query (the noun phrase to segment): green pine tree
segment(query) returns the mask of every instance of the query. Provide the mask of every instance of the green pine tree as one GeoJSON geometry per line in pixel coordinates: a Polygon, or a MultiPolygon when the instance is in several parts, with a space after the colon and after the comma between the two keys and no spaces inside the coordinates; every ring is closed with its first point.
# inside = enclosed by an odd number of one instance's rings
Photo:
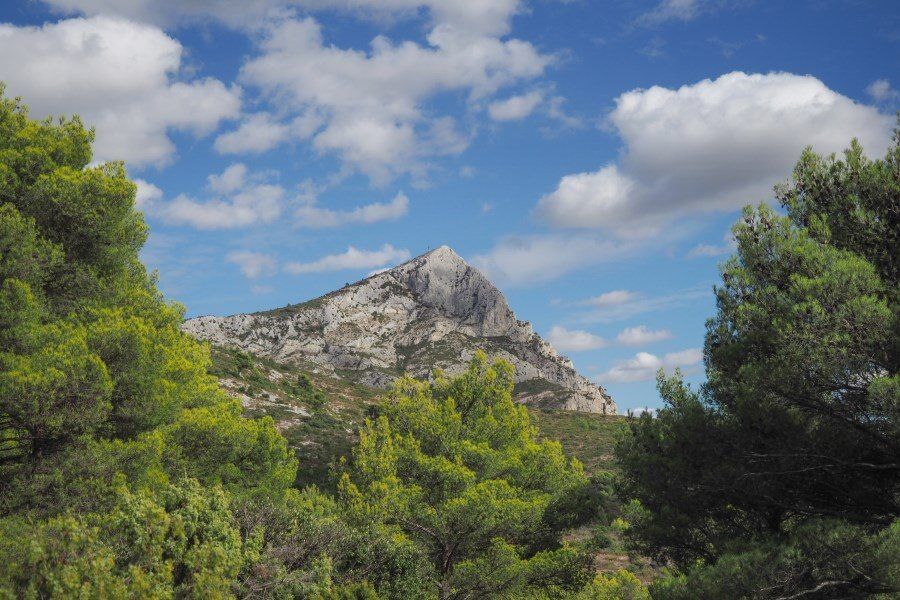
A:
{"type": "Polygon", "coordinates": [[[746,211],[734,230],[738,252],[722,266],[722,285],[716,288],[717,314],[708,323],[705,350],[708,382],[696,391],[685,386],[679,376],[659,379],[659,389],[667,405],[655,418],[643,417],[632,424],[633,435],[618,449],[627,493],[641,501],[645,512],[632,529],[637,548],[677,567],[684,576],[658,585],[653,597],[699,598],[858,597],[878,593],[900,593],[900,373],[900,284],[898,280],[898,237],[900,233],[900,131],[883,160],[869,160],[855,141],[840,160],[806,151],[795,168],[792,181],[775,189],[787,216],[764,206],[746,211]]]}

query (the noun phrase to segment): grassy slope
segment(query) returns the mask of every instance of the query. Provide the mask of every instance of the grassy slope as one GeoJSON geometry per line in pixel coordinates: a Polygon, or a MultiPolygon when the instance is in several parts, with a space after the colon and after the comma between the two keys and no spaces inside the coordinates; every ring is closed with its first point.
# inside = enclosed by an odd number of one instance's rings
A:
{"type": "MultiPolygon", "coordinates": [[[[279,423],[279,427],[291,445],[297,449],[301,462],[300,483],[326,484],[328,465],[334,460],[346,455],[355,440],[355,432],[364,419],[372,414],[382,392],[319,372],[314,364],[288,365],[232,349],[213,347],[213,371],[229,391],[243,400],[247,415],[255,417],[269,415],[279,423]],[[301,373],[309,376],[316,388],[325,394],[327,401],[323,404],[297,391],[296,382],[301,373]],[[310,414],[297,413],[298,409],[310,414]]],[[[598,415],[557,410],[533,409],[531,413],[541,435],[560,441],[567,454],[577,457],[589,473],[614,469],[612,453],[616,438],[625,427],[624,417],[598,415]]]]}
{"type": "Polygon", "coordinates": [[[268,415],[275,420],[279,429],[297,453],[300,463],[297,483],[301,486],[309,484],[330,487],[329,469],[332,463],[348,454],[356,438],[356,431],[378,399],[378,391],[317,372],[315,365],[285,365],[271,360],[230,349],[214,347],[212,373],[218,376],[224,387],[243,400],[245,412],[250,416],[256,417],[268,415]],[[324,393],[325,402],[309,394],[298,393],[296,382],[302,374],[308,375],[316,389],[324,393]]]}
{"type": "Polygon", "coordinates": [[[531,413],[539,432],[542,436],[559,441],[568,455],[576,457],[584,464],[586,472],[592,474],[602,471],[612,471],[616,470],[613,453],[617,438],[626,431],[627,421],[625,417],[614,415],[603,415],[557,410],[534,409],[531,413]]]}

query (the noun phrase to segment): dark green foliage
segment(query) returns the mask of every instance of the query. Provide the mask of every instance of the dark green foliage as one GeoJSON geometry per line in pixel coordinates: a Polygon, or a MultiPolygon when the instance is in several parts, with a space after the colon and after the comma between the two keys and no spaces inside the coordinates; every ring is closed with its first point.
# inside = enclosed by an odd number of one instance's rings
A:
{"type": "Polygon", "coordinates": [[[281,502],[275,503],[268,499],[260,499],[239,503],[235,509],[235,517],[250,550],[250,556],[237,578],[236,591],[239,595],[252,595],[264,592],[272,598],[367,598],[376,597],[376,588],[389,597],[417,597],[423,593],[421,585],[424,563],[413,547],[390,536],[388,531],[375,522],[363,527],[351,526],[337,502],[311,487],[301,491],[291,490],[281,502]]]}
{"type": "Polygon", "coordinates": [[[686,577],[663,578],[652,586],[653,597],[665,600],[716,600],[720,598],[741,598],[764,599],[777,595],[783,597],[858,598],[882,595],[886,598],[895,597],[896,587],[889,582],[897,582],[900,572],[897,557],[900,552],[900,521],[876,535],[870,535],[865,528],[831,520],[814,520],[800,525],[781,538],[736,546],[713,564],[698,567],[686,577]]]}
{"type": "Polygon", "coordinates": [[[718,313],[708,323],[705,350],[708,382],[695,392],[683,384],[679,376],[658,379],[660,392],[667,405],[654,419],[646,415],[632,423],[632,434],[618,448],[627,493],[641,501],[644,511],[631,530],[636,547],[686,572],[684,581],[659,586],[660,597],[817,597],[858,597],[875,591],[900,591],[897,556],[883,549],[896,546],[896,521],[900,513],[900,334],[900,292],[896,267],[900,206],[900,133],[884,160],[868,160],[855,142],[840,161],[806,152],[795,169],[793,183],[777,188],[788,218],[765,207],[749,210],[734,228],[738,251],[722,268],[722,285],[715,290],[718,313]]]}
{"type": "Polygon", "coordinates": [[[297,380],[292,389],[294,395],[303,403],[314,409],[319,409],[323,407],[326,401],[326,396],[322,391],[315,388],[311,379],[306,373],[301,373],[297,376],[297,380]]]}

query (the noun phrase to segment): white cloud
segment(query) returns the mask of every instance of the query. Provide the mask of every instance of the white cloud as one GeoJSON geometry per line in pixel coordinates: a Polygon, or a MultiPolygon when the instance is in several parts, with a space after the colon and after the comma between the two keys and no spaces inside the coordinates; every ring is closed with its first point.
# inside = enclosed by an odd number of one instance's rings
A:
{"type": "Polygon", "coordinates": [[[270,114],[262,112],[247,116],[235,130],[220,135],[215,139],[214,146],[215,150],[222,154],[261,153],[273,148],[288,138],[290,127],[274,120],[270,114]]]}
{"type": "Polygon", "coordinates": [[[609,370],[596,376],[594,379],[599,382],[610,383],[620,383],[649,380],[653,378],[658,370],[663,366],[662,360],[658,357],[652,354],[645,352],[639,352],[631,359],[619,362],[609,370]]]}
{"type": "Polygon", "coordinates": [[[540,283],[555,279],[577,269],[591,265],[621,259],[634,249],[628,245],[584,236],[539,235],[527,237],[508,237],[503,239],[487,252],[473,257],[472,263],[494,282],[516,286],[540,283]]]}
{"type": "Polygon", "coordinates": [[[570,330],[560,326],[553,326],[546,337],[547,341],[557,350],[563,352],[574,352],[583,351],[601,348],[606,346],[606,341],[601,337],[582,330],[570,330]]]}
{"type": "Polygon", "coordinates": [[[244,187],[248,172],[247,166],[242,163],[234,163],[228,167],[220,174],[211,174],[207,179],[209,188],[214,192],[222,194],[226,194],[234,192],[244,187]]]}
{"type": "Polygon", "coordinates": [[[166,222],[191,226],[201,230],[230,229],[245,227],[275,221],[281,213],[281,202],[285,191],[279,186],[265,184],[251,187],[227,199],[218,198],[202,201],[183,194],[178,196],[161,208],[159,214],[166,222]]]}
{"type": "Polygon", "coordinates": [[[242,250],[232,252],[227,255],[226,260],[231,263],[238,265],[242,273],[248,278],[253,279],[263,276],[269,276],[274,274],[277,270],[277,262],[275,257],[262,253],[242,250]]]}
{"type": "Polygon", "coordinates": [[[623,159],[594,171],[563,176],[556,190],[540,199],[535,216],[555,227],[603,229],[623,238],[657,235],[668,221],[692,214],[728,210],[770,199],[773,184],[785,179],[805,146],[810,145],[818,152],[828,153],[843,150],[855,136],[872,155],[880,155],[888,145],[892,119],[870,106],[863,105],[833,91],[816,78],[785,73],[755,74],[733,72],[712,80],[705,80],[673,90],[657,86],[644,90],[636,90],[620,95],[608,120],[624,141],[623,159]]]}
{"type": "Polygon", "coordinates": [[[723,238],[723,243],[719,245],[705,244],[699,244],[692,248],[687,254],[687,258],[710,257],[714,257],[721,256],[732,253],[736,250],[737,246],[736,242],[730,231],[723,238]]]}
{"type": "Polygon", "coordinates": [[[136,192],[135,207],[139,210],[147,211],[157,204],[163,198],[163,193],[161,189],[155,185],[137,177],[134,181],[137,188],[136,192]]]}
{"type": "Polygon", "coordinates": [[[683,368],[695,365],[701,362],[703,358],[702,350],[698,348],[691,348],[667,354],[662,358],[646,352],[638,352],[633,358],[618,362],[609,370],[596,376],[595,381],[602,383],[624,383],[650,380],[654,379],[658,370],[663,369],[683,368]]]}
{"type": "MultiPolygon", "coordinates": [[[[164,26],[215,20],[235,28],[253,29],[259,52],[245,63],[238,78],[260,89],[267,100],[279,106],[279,118],[263,113],[248,115],[238,128],[219,136],[214,145],[221,154],[263,153],[290,139],[309,140],[318,153],[338,156],[345,165],[362,172],[380,185],[401,174],[411,174],[416,182],[425,183],[434,157],[457,154],[466,148],[473,133],[463,130],[454,119],[425,104],[442,93],[461,96],[474,106],[508,85],[539,77],[554,57],[542,55],[529,43],[516,39],[500,39],[509,32],[510,20],[521,8],[521,0],[193,0],[189,2],[159,2],[152,0],[45,0],[64,13],[116,15],[164,26]],[[369,51],[334,46],[324,39],[319,25],[312,17],[298,18],[297,13],[332,12],[336,10],[382,21],[387,18],[427,19],[429,30],[424,44],[410,40],[394,42],[382,35],[372,39],[369,51]]],[[[236,106],[227,116],[238,116],[236,106]]],[[[169,110],[185,110],[180,104],[169,110]]],[[[217,114],[206,107],[205,114],[217,114]]]]}
{"type": "Polygon", "coordinates": [[[900,99],[900,92],[892,87],[889,79],[878,79],[870,84],[866,89],[866,91],[876,103],[881,103],[888,104],[896,102],[900,99]]]}
{"type": "Polygon", "coordinates": [[[622,305],[634,300],[640,297],[638,293],[625,290],[613,290],[588,299],[578,303],[581,305],[589,305],[597,307],[606,307],[622,305]]]}
{"type": "Polygon", "coordinates": [[[668,330],[651,330],[643,325],[623,329],[617,336],[617,341],[621,344],[628,346],[638,346],[665,340],[671,338],[673,334],[668,330]]]}
{"type": "Polygon", "coordinates": [[[506,99],[493,102],[488,107],[488,111],[491,118],[497,121],[506,121],[523,119],[532,113],[543,100],[543,93],[539,91],[533,91],[526,94],[513,96],[506,99]]]}
{"type": "Polygon", "coordinates": [[[167,133],[176,130],[202,136],[212,132],[223,120],[236,117],[240,110],[240,88],[226,86],[216,78],[194,79],[186,77],[181,65],[183,49],[180,43],[156,27],[120,19],[100,16],[65,20],[37,27],[0,24],[0,54],[3,58],[3,77],[9,95],[22,96],[35,116],[78,113],[87,126],[96,126],[95,159],[99,161],[123,159],[133,167],[165,164],[173,158],[175,147],[167,133]]]}
{"type": "Polygon", "coordinates": [[[598,227],[620,223],[627,219],[633,209],[631,201],[636,182],[627,176],[623,175],[615,165],[609,165],[595,172],[586,172],[564,176],[553,193],[544,196],[540,199],[537,210],[538,214],[548,218],[551,225],[571,227],[598,227]]]}
{"type": "Polygon", "coordinates": [[[700,363],[703,359],[703,353],[701,348],[691,348],[680,351],[666,354],[664,358],[664,364],[672,366],[678,366],[682,367],[691,366],[700,363]]]}
{"type": "Polygon", "coordinates": [[[408,213],[409,200],[403,192],[399,192],[389,203],[374,203],[362,206],[346,211],[338,211],[320,207],[312,203],[308,203],[298,208],[295,212],[297,219],[297,226],[309,228],[326,228],[337,227],[349,224],[369,224],[381,221],[397,220],[408,213]]]}
{"type": "Polygon", "coordinates": [[[248,173],[247,167],[240,162],[228,167],[221,173],[208,176],[208,186],[213,195],[209,198],[200,200],[182,193],[170,201],[158,200],[144,210],[170,224],[187,225],[201,230],[232,229],[273,222],[281,215],[285,191],[281,186],[267,183],[258,175],[248,173]]]}
{"type": "Polygon", "coordinates": [[[346,270],[371,269],[408,260],[412,256],[408,250],[395,248],[389,244],[384,244],[380,249],[371,251],[360,250],[350,245],[344,253],[328,255],[311,262],[292,262],[285,265],[284,270],[292,274],[298,274],[346,270]]]}
{"type": "Polygon", "coordinates": [[[342,48],[326,43],[319,25],[313,18],[289,19],[273,24],[261,39],[259,55],[245,62],[239,80],[259,88],[285,110],[303,115],[311,111],[322,117],[321,127],[310,132],[313,147],[321,153],[338,155],[345,164],[366,174],[377,183],[384,183],[396,175],[407,173],[422,177],[430,158],[462,152],[469,140],[452,118],[424,111],[424,103],[442,93],[464,92],[471,103],[484,99],[508,85],[540,76],[553,58],[541,54],[529,43],[515,39],[502,40],[478,30],[463,29],[448,21],[437,25],[427,34],[425,46],[411,41],[395,43],[380,35],[374,39],[368,52],[342,48]]]}

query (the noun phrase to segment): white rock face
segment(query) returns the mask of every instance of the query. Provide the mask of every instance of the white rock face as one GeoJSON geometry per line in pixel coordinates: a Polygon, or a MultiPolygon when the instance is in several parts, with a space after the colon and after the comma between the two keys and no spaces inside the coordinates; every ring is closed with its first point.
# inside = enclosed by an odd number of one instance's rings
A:
{"type": "Polygon", "coordinates": [[[510,362],[515,368],[517,401],[534,405],[614,415],[617,407],[605,390],[577,373],[569,360],[561,356],[525,322],[517,320],[500,291],[448,247],[443,246],[399,266],[310,301],[266,312],[223,317],[205,316],[185,321],[183,330],[200,339],[245,350],[283,362],[311,361],[336,374],[376,387],[386,387],[394,378],[404,373],[426,378],[435,367],[451,374],[463,372],[477,348],[510,362]]]}

